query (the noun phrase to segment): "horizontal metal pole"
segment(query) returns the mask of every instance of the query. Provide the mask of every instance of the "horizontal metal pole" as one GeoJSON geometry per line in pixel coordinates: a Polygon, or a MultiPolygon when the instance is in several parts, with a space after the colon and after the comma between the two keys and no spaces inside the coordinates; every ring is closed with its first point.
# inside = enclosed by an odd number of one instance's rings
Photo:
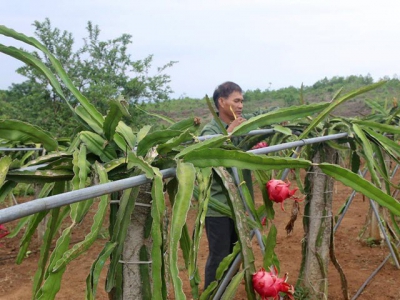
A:
{"type": "Polygon", "coordinates": [[[17,151],[40,151],[44,149],[42,148],[10,148],[0,147],[0,151],[10,152],[17,151]]]}
{"type": "MultiPolygon", "coordinates": [[[[35,200],[5,208],[0,210],[0,224],[8,222],[42,211],[74,203],[102,195],[129,188],[143,184],[152,181],[143,175],[132,177],[107,183],[89,187],[82,189],[68,192],[61,194],[35,200]]],[[[287,149],[294,147],[346,137],[347,133],[338,134],[301,140],[299,141],[286,143],[274,146],[265,147],[260,149],[250,150],[247,152],[258,154],[264,154],[276,151],[287,149]]],[[[174,177],[176,169],[171,168],[160,171],[164,178],[174,177]]]]}
{"type": "Polygon", "coordinates": [[[284,150],[290,148],[321,142],[347,137],[349,135],[346,133],[338,133],[340,134],[336,134],[325,136],[312,138],[299,140],[299,141],[290,142],[277,145],[270,146],[263,148],[258,149],[250,150],[248,152],[256,154],[263,154],[284,150]]]}
{"type": "MultiPolygon", "coordinates": [[[[257,130],[253,130],[249,132],[246,134],[244,135],[252,135],[267,134],[271,134],[275,132],[275,130],[273,129],[259,129],[257,130]]],[[[208,135],[200,136],[196,137],[197,140],[202,141],[218,136],[220,136],[223,134],[216,134],[214,135],[208,135]]]]}
{"type": "MultiPolygon", "coordinates": [[[[144,174],[137,176],[124,179],[81,189],[47,197],[16,205],[0,210],[0,224],[2,224],[17,219],[43,211],[58,207],[75,203],[84,200],[89,199],[114,192],[130,188],[151,182],[151,179],[146,178],[144,174]]],[[[176,173],[175,167],[160,171],[164,178],[174,177],[176,173]]]]}

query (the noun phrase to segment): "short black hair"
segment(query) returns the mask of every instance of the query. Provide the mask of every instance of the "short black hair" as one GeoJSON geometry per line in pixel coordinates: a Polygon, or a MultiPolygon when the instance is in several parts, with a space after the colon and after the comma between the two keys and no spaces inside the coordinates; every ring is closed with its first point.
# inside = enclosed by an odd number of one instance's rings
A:
{"type": "Polygon", "coordinates": [[[221,97],[225,98],[229,97],[230,94],[236,91],[242,93],[242,91],[241,87],[237,84],[233,82],[229,81],[228,81],[219,85],[215,90],[213,96],[213,98],[216,108],[219,109],[218,100],[221,97]]]}

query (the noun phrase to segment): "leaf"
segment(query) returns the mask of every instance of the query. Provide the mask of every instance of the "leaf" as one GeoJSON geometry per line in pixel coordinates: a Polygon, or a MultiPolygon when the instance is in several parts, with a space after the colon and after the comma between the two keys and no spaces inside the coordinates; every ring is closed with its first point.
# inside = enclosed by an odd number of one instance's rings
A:
{"type": "MultiPolygon", "coordinates": [[[[79,151],[75,151],[73,155],[73,170],[75,175],[72,180],[72,190],[78,190],[86,187],[86,184],[88,177],[89,170],[88,165],[86,158],[87,153],[85,144],[81,144],[79,151]]],[[[70,213],[71,220],[76,223],[80,223],[89,210],[93,202],[93,199],[87,199],[87,200],[74,203],[70,205],[71,210],[70,213]]],[[[95,166],[98,165],[96,161],[95,166]]]]}
{"type": "Polygon", "coordinates": [[[361,142],[362,149],[365,155],[364,155],[368,168],[369,171],[371,175],[372,182],[373,182],[379,186],[380,186],[380,181],[375,170],[374,165],[375,164],[373,150],[370,142],[367,138],[362,130],[358,125],[354,124],[353,125],[353,129],[357,137],[361,142]]]}
{"type": "Polygon", "coordinates": [[[226,169],[221,167],[219,167],[214,169],[223,182],[224,186],[226,190],[229,195],[228,202],[233,213],[233,217],[237,231],[238,239],[241,249],[241,254],[243,261],[243,269],[245,269],[245,283],[248,299],[255,299],[255,295],[252,286],[252,282],[251,278],[255,271],[254,260],[254,255],[251,244],[250,233],[250,229],[245,212],[242,200],[239,194],[236,186],[233,182],[232,178],[226,169]]]}
{"type": "Polygon", "coordinates": [[[30,161],[25,165],[28,166],[43,164],[58,160],[59,159],[65,157],[72,157],[71,153],[65,152],[60,151],[60,152],[53,153],[42,156],[30,161]]]}
{"type": "MultiPolygon", "coordinates": [[[[63,254],[62,258],[57,261],[54,266],[52,272],[56,272],[65,267],[70,262],[86,251],[96,240],[102,227],[103,222],[107,213],[109,204],[109,198],[107,194],[101,196],[96,212],[93,218],[93,222],[89,233],[85,236],[84,240],[76,244],[70,249],[63,254]]],[[[96,173],[99,175],[99,181],[101,185],[108,182],[107,174],[101,164],[97,162],[95,164],[96,173]]]]}
{"type": "Polygon", "coordinates": [[[271,265],[275,265],[274,257],[275,259],[276,255],[274,249],[275,251],[276,244],[277,230],[274,224],[272,224],[269,230],[265,245],[265,251],[263,259],[263,268],[268,269],[271,265]]]}
{"type": "Polygon", "coordinates": [[[163,299],[166,287],[165,279],[162,275],[163,273],[164,259],[163,261],[164,254],[162,250],[163,244],[163,238],[162,234],[163,230],[163,216],[165,209],[165,202],[163,192],[163,182],[161,173],[157,171],[153,180],[152,193],[153,202],[152,205],[151,214],[153,221],[151,229],[151,234],[153,242],[151,253],[153,265],[152,266],[153,292],[153,299],[163,299]]]}
{"type": "MultiPolygon", "coordinates": [[[[118,274],[119,261],[122,254],[123,249],[128,227],[131,221],[130,217],[134,209],[136,201],[137,196],[139,192],[139,187],[135,187],[123,191],[115,222],[111,232],[110,241],[117,244],[112,254],[110,263],[107,275],[106,286],[106,291],[109,292],[116,286],[116,282],[118,274]]],[[[139,170],[134,173],[135,175],[139,174],[139,170]]]]}
{"type": "Polygon", "coordinates": [[[256,171],[255,170],[254,175],[257,181],[258,185],[263,197],[263,202],[265,207],[266,213],[266,218],[269,220],[273,220],[275,215],[275,212],[273,208],[273,203],[274,202],[269,199],[267,191],[265,185],[269,180],[271,178],[271,174],[267,174],[267,172],[265,171],[256,171]]]}
{"type": "Polygon", "coordinates": [[[11,158],[12,157],[6,156],[0,158],[0,186],[1,188],[5,180],[7,172],[8,172],[9,167],[12,161],[11,158]]]}
{"type": "Polygon", "coordinates": [[[18,170],[13,170],[8,172],[6,178],[10,180],[18,182],[35,183],[41,183],[61,181],[67,181],[73,178],[73,171],[63,170],[46,170],[26,171],[22,171],[18,170]]]}
{"type": "Polygon", "coordinates": [[[169,261],[171,277],[174,289],[174,294],[176,299],[186,299],[182,286],[182,282],[179,277],[178,260],[178,244],[181,238],[183,226],[185,225],[188,212],[190,205],[194,187],[195,175],[195,169],[192,164],[184,163],[178,161],[176,174],[178,181],[178,189],[172,209],[170,236],[170,241],[169,246],[170,250],[169,261]]]}
{"type": "Polygon", "coordinates": [[[179,130],[183,131],[188,129],[192,129],[189,131],[192,131],[200,127],[200,118],[194,117],[189,117],[191,118],[184,119],[171,125],[171,126],[167,128],[170,130],[179,130]]]}
{"type": "Polygon", "coordinates": [[[400,159],[400,145],[396,142],[390,139],[389,138],[382,134],[377,133],[374,131],[368,128],[363,128],[368,135],[374,139],[377,144],[378,144],[384,149],[385,149],[399,164],[398,159],[400,159]]]}
{"type": "Polygon", "coordinates": [[[255,223],[256,223],[258,228],[262,228],[262,226],[256,210],[254,200],[250,191],[247,185],[243,175],[243,170],[239,170],[236,168],[232,168],[235,180],[237,175],[238,182],[237,182],[239,190],[241,193],[242,200],[244,201],[245,207],[251,217],[251,219],[254,219],[255,223]]]}
{"type": "Polygon", "coordinates": [[[400,128],[398,125],[394,125],[382,124],[377,122],[369,121],[355,120],[351,122],[360,125],[361,125],[364,127],[368,127],[381,132],[382,133],[387,133],[400,134],[400,128]]]}
{"type": "Polygon", "coordinates": [[[57,141],[46,132],[38,127],[21,121],[15,120],[0,120],[0,138],[23,143],[24,144],[31,142],[34,143],[41,143],[47,151],[52,151],[57,150],[58,146],[57,141]]]}
{"type": "MultiPolygon", "coordinates": [[[[38,225],[43,219],[49,211],[43,211],[28,217],[29,218],[28,225],[27,225],[23,236],[20,241],[20,248],[17,256],[16,263],[20,264],[25,257],[31,240],[35,232],[38,225]]],[[[49,183],[44,185],[39,194],[38,197],[41,198],[48,196],[51,191],[52,191],[56,185],[58,189],[57,191],[61,191],[61,184],[49,183]]],[[[51,228],[51,230],[55,230],[55,228],[51,228]]],[[[44,244],[46,244],[46,240],[44,240],[44,244]]]]}
{"type": "Polygon", "coordinates": [[[94,120],[83,106],[79,105],[75,107],[74,111],[76,114],[81,120],[80,120],[85,126],[85,128],[90,129],[90,128],[95,132],[99,134],[103,134],[103,128],[99,123],[94,120]],[[89,127],[89,128],[87,127],[88,125],[89,127]],[[84,122],[81,121],[83,120],[84,122]]]}
{"type": "Polygon", "coordinates": [[[217,136],[206,140],[202,142],[193,144],[189,146],[188,146],[179,152],[175,157],[175,158],[179,158],[183,156],[184,156],[190,152],[197,150],[199,150],[211,148],[215,148],[220,146],[228,140],[229,138],[228,136],[224,136],[220,135],[222,136],[217,136]]]}
{"type": "MultiPolygon", "coordinates": [[[[39,290],[42,284],[49,258],[54,236],[59,232],[63,219],[68,215],[69,209],[68,205],[62,209],[56,208],[51,210],[50,213],[51,218],[48,220],[47,227],[45,233],[43,237],[43,242],[40,248],[40,256],[38,262],[38,268],[36,272],[34,277],[33,288],[33,295],[35,295],[39,290]]],[[[65,192],[65,185],[63,182],[61,183],[54,184],[54,188],[50,190],[51,185],[45,186],[40,193],[47,195],[48,191],[52,191],[52,195],[60,194],[65,192]]]]}
{"type": "Polygon", "coordinates": [[[17,184],[17,182],[13,181],[8,181],[4,182],[0,189],[0,203],[4,203],[3,202],[8,195],[12,192],[14,188],[17,184]]]}
{"type": "Polygon", "coordinates": [[[68,88],[81,104],[85,108],[86,112],[90,115],[92,119],[96,121],[98,126],[101,128],[104,121],[103,117],[96,109],[87,99],[86,97],[82,95],[79,91],[73,84],[71,80],[68,76],[66,72],[62,67],[60,62],[50,52],[46,47],[33,37],[27,37],[26,35],[17,32],[2,25],[0,25],[0,34],[13,38],[28,44],[42,51],[47,56],[58,75],[64,83],[67,89],[68,88]]]}
{"type": "Polygon", "coordinates": [[[212,168],[203,168],[197,170],[196,174],[197,182],[197,186],[194,187],[193,193],[198,202],[198,211],[194,225],[193,232],[193,239],[189,254],[189,264],[188,269],[189,277],[193,283],[190,285],[193,286],[199,283],[195,282],[198,271],[197,259],[200,247],[200,241],[202,234],[204,226],[207,209],[210,197],[212,173],[212,168]],[[198,191],[197,196],[196,195],[196,190],[198,191]]]}
{"type": "Polygon", "coordinates": [[[40,288],[42,284],[45,273],[46,267],[50,253],[50,249],[51,243],[57,228],[56,226],[59,216],[60,208],[56,208],[51,210],[50,216],[51,216],[47,223],[47,227],[43,237],[43,242],[40,249],[40,257],[38,263],[38,267],[35,273],[33,283],[33,294],[35,295],[40,288]]]}
{"type": "Polygon", "coordinates": [[[69,157],[62,157],[46,164],[43,166],[37,166],[37,170],[71,170],[72,168],[72,159],[69,157]]]}
{"type": "Polygon", "coordinates": [[[372,100],[366,99],[365,101],[368,106],[374,110],[381,113],[383,115],[388,115],[388,114],[382,106],[377,103],[377,102],[372,100]]]}
{"type": "MultiPolygon", "coordinates": [[[[50,84],[61,98],[65,100],[65,96],[57,79],[51,71],[47,67],[44,63],[29,53],[23,50],[12,47],[7,47],[1,44],[0,45],[0,51],[21,61],[29,65],[34,67],[48,79],[50,84]]],[[[69,102],[65,101],[71,110],[73,109],[69,102]]],[[[2,27],[0,27],[0,33],[2,33],[2,27]]]]}
{"type": "Polygon", "coordinates": [[[133,133],[132,129],[124,123],[121,121],[120,121],[116,129],[116,132],[120,134],[125,140],[130,150],[133,150],[136,144],[136,137],[133,133]]]}
{"type": "Polygon", "coordinates": [[[115,133],[117,126],[121,119],[124,114],[126,114],[126,108],[122,106],[122,105],[119,100],[113,100],[109,101],[110,109],[104,121],[103,128],[104,134],[107,140],[111,141],[115,133]]]}
{"type": "Polygon", "coordinates": [[[138,143],[137,150],[137,155],[140,156],[145,156],[149,149],[154,146],[158,144],[164,143],[169,140],[180,135],[182,131],[174,130],[159,130],[161,131],[156,131],[147,135],[138,143]]]}
{"type": "Polygon", "coordinates": [[[61,237],[57,241],[56,246],[52,253],[50,260],[48,270],[51,270],[46,273],[45,280],[43,285],[37,293],[36,292],[35,298],[40,299],[54,299],[59,290],[61,286],[61,280],[62,276],[65,271],[65,267],[57,272],[52,272],[53,267],[56,262],[60,259],[63,253],[67,251],[70,242],[71,232],[72,227],[67,227],[62,233],[61,237]]]}
{"type": "Polygon", "coordinates": [[[225,127],[222,123],[219,117],[214,109],[208,96],[207,94],[205,97],[207,105],[209,109],[209,110],[213,116],[214,119],[217,123],[223,135],[228,135],[228,133],[225,127]]]}
{"type": "Polygon", "coordinates": [[[91,268],[90,272],[86,280],[86,299],[93,300],[97,297],[94,296],[96,296],[97,288],[100,277],[101,272],[104,266],[110,255],[115,248],[117,244],[118,243],[115,243],[107,242],[102,251],[101,251],[99,255],[92,265],[91,268]]]}
{"type": "Polygon", "coordinates": [[[239,272],[238,272],[231,280],[229,284],[225,290],[221,298],[221,300],[229,300],[234,299],[234,297],[239,286],[244,277],[245,271],[243,270],[239,272]]]}
{"type": "Polygon", "coordinates": [[[137,134],[137,143],[141,143],[140,142],[144,137],[146,137],[149,132],[151,128],[151,125],[146,125],[142,127],[137,134]]]}
{"type": "Polygon", "coordinates": [[[275,131],[275,132],[279,132],[284,134],[286,135],[290,135],[292,134],[292,130],[290,128],[279,125],[272,125],[272,126],[275,131]]]}
{"type": "Polygon", "coordinates": [[[165,116],[153,113],[147,112],[147,111],[140,108],[139,105],[135,104],[134,105],[136,108],[137,109],[151,116],[158,118],[167,122],[167,123],[174,124],[175,122],[174,120],[165,116]]]}
{"type": "Polygon", "coordinates": [[[299,137],[299,139],[303,139],[304,138],[324,119],[338,106],[344,102],[357,96],[379,87],[386,83],[385,81],[381,81],[379,82],[378,82],[351,92],[345,95],[340,98],[334,100],[319,114],[314,118],[310,124],[303,132],[299,137]]]}
{"type": "Polygon", "coordinates": [[[400,203],[395,199],[391,196],[385,193],[379,188],[378,188],[371,183],[360,176],[348,170],[336,165],[332,165],[327,163],[321,163],[319,166],[324,173],[332,177],[341,182],[345,185],[350,187],[358,192],[375,201],[382,206],[387,207],[394,215],[400,216],[400,203]]]}
{"type": "Polygon", "coordinates": [[[119,133],[115,133],[113,139],[113,140],[120,150],[124,153],[126,153],[128,151],[133,150],[132,148],[128,147],[128,146],[125,140],[119,133]]]}
{"type": "Polygon", "coordinates": [[[311,162],[300,158],[288,158],[268,156],[262,156],[235,150],[211,149],[203,149],[190,152],[183,157],[184,162],[192,162],[195,167],[215,167],[219,166],[228,167],[236,167],[240,169],[259,170],[269,170],[274,169],[278,170],[288,168],[306,168],[311,165],[311,162]]]}
{"type": "Polygon", "coordinates": [[[23,236],[20,241],[20,246],[16,261],[17,264],[21,264],[21,263],[26,256],[26,253],[28,249],[31,240],[39,223],[43,220],[43,218],[47,215],[48,211],[43,211],[29,217],[29,221],[28,226],[27,226],[23,236]]]}
{"type": "Polygon", "coordinates": [[[170,152],[177,147],[181,145],[181,144],[192,140],[192,135],[189,130],[186,130],[178,136],[173,138],[169,140],[165,143],[160,143],[157,148],[157,152],[161,155],[164,155],[170,152]]]}
{"type": "Polygon", "coordinates": [[[102,137],[95,133],[87,131],[82,131],[79,135],[80,138],[83,143],[85,143],[89,151],[99,156],[102,161],[105,162],[111,161],[117,157],[115,150],[110,147],[107,147],[107,141],[102,138],[102,137]]]}
{"type": "Polygon", "coordinates": [[[233,130],[232,135],[236,136],[245,134],[252,130],[269,125],[278,124],[282,122],[290,121],[312,115],[319,112],[325,108],[328,107],[329,103],[317,103],[319,104],[304,105],[277,109],[267,113],[253,117],[238,126],[233,130]]]}

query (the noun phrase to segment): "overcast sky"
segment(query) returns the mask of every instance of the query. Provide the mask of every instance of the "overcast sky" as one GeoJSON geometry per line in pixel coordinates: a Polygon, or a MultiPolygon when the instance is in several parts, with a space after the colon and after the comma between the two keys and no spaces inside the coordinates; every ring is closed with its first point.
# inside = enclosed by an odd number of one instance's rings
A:
{"type": "MultiPolygon", "coordinates": [[[[392,77],[396,74],[400,75],[400,0],[373,1],[337,0],[301,0],[297,1],[239,0],[97,0],[50,0],[3,0],[0,12],[0,23],[32,37],[34,29],[32,24],[35,20],[44,21],[47,16],[54,27],[71,32],[79,46],[86,35],[86,25],[89,20],[101,30],[100,39],[105,40],[117,37],[124,33],[132,34],[133,41],[128,51],[134,59],[141,59],[154,53],[154,66],[160,66],[172,60],[180,62],[168,70],[172,80],[173,97],[185,96],[201,98],[206,94],[210,95],[218,84],[227,80],[235,81],[245,89],[276,89],[289,86],[300,87],[302,83],[308,86],[325,77],[357,75],[370,75],[376,80],[386,75],[392,77]]],[[[23,64],[10,57],[0,53],[0,89],[7,89],[10,85],[23,80],[14,70],[23,64]]],[[[9,39],[0,35],[0,44],[17,45],[9,39]]]]}

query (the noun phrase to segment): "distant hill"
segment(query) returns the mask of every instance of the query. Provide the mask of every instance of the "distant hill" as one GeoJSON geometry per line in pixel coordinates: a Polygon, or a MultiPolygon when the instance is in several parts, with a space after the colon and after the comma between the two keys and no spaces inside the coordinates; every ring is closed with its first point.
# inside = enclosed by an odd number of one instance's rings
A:
{"type": "MultiPolygon", "coordinates": [[[[370,75],[365,76],[361,76],[337,77],[337,76],[330,79],[325,78],[316,82],[312,86],[294,87],[292,86],[275,90],[248,90],[244,92],[245,106],[245,111],[249,112],[262,108],[267,108],[273,106],[282,107],[301,104],[301,97],[305,103],[310,103],[330,101],[341,90],[340,96],[360,88],[375,83],[370,75]]],[[[338,116],[351,117],[366,115],[371,114],[371,108],[364,102],[367,99],[383,104],[388,101],[392,101],[400,97],[400,80],[388,77],[384,79],[388,82],[379,88],[356,97],[336,109],[333,113],[338,116]]],[[[176,121],[193,116],[200,117],[204,123],[211,119],[211,115],[207,107],[205,99],[195,99],[187,97],[186,98],[169,100],[165,102],[147,104],[144,109],[150,112],[167,116],[176,121]]]]}

